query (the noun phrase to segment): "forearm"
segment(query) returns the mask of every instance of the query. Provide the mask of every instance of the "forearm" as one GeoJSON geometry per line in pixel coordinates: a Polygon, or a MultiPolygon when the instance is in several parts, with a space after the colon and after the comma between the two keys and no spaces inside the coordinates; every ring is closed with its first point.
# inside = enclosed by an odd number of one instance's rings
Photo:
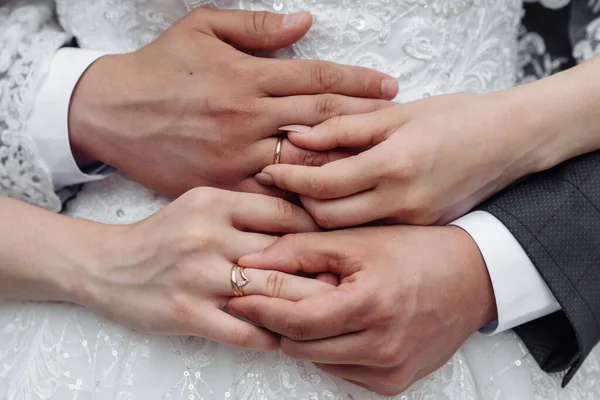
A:
{"type": "Polygon", "coordinates": [[[533,173],[551,168],[569,159],[587,153],[600,150],[600,78],[600,57],[595,57],[589,61],[573,68],[533,83],[511,89],[497,94],[507,113],[507,122],[513,126],[508,126],[506,130],[512,130],[515,135],[521,135],[528,138],[528,143],[515,150],[522,153],[523,164],[522,169],[524,173],[533,173]]]}
{"type": "Polygon", "coordinates": [[[114,231],[120,227],[99,224],[88,221],[55,214],[29,204],[5,197],[0,197],[0,280],[0,297],[18,299],[81,302],[86,290],[85,273],[93,268],[109,254],[114,253],[114,231]]]}

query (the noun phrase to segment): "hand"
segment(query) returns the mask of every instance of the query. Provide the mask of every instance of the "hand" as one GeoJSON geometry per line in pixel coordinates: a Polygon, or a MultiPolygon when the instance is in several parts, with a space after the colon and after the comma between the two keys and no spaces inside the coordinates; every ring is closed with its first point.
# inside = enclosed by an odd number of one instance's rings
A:
{"type": "Polygon", "coordinates": [[[364,228],[322,233],[311,233],[286,236],[260,254],[243,257],[239,262],[246,267],[283,271],[292,274],[301,271],[310,273],[331,272],[339,275],[341,284],[336,288],[295,302],[282,299],[255,296],[233,299],[228,303],[231,311],[284,336],[281,341],[282,349],[291,357],[315,362],[325,371],[384,395],[396,395],[417,380],[442,366],[470,335],[494,318],[496,310],[493,291],[486,267],[476,245],[467,233],[456,227],[420,227],[398,226],[364,228]]]}
{"type": "MultiPolygon", "coordinates": [[[[267,59],[250,56],[240,50],[274,50],[293,44],[307,32],[313,20],[308,12],[286,16],[264,12],[230,11],[201,8],[190,13],[149,45],[133,53],[103,57],[90,66],[77,85],[70,107],[69,120],[71,144],[83,164],[99,160],[125,172],[143,184],[166,195],[176,196],[193,187],[206,186],[265,193],[270,192],[255,182],[253,175],[273,162],[279,126],[291,124],[316,124],[336,115],[369,112],[391,104],[376,98],[392,99],[397,91],[397,84],[391,77],[368,69],[343,66],[319,61],[267,59]]],[[[285,142],[280,162],[319,165],[341,155],[303,151],[285,142]]]]}
{"type": "MultiPolygon", "coordinates": [[[[259,251],[272,244],[279,238],[274,233],[304,232],[316,229],[316,224],[305,211],[280,199],[261,195],[235,193],[211,188],[200,188],[189,192],[154,215],[136,224],[108,227],[101,224],[103,235],[85,236],[97,238],[92,251],[97,252],[96,262],[89,263],[78,272],[78,290],[73,300],[113,320],[138,330],[154,333],[201,336],[221,342],[258,350],[272,350],[278,347],[278,337],[251,324],[239,320],[222,311],[233,294],[230,284],[230,268],[242,255],[259,251]]],[[[246,295],[259,294],[294,300],[332,288],[329,284],[316,280],[287,275],[278,272],[247,269],[245,272],[251,282],[243,288],[246,295]]]]}
{"type": "Polygon", "coordinates": [[[361,154],[318,167],[283,165],[268,166],[257,178],[261,183],[300,193],[304,205],[322,227],[333,228],[353,226],[379,220],[416,225],[445,224],[463,215],[476,205],[526,174],[540,170],[542,157],[538,153],[549,142],[543,134],[531,135],[524,122],[516,118],[504,94],[457,94],[430,98],[373,112],[369,114],[336,117],[302,133],[290,133],[289,138],[295,145],[315,151],[328,151],[339,148],[368,148],[361,154]]]}

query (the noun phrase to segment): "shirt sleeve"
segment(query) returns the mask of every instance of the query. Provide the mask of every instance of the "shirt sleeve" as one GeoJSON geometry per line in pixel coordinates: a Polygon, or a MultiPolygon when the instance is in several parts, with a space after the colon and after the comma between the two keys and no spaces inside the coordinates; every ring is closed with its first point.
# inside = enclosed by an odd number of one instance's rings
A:
{"type": "Polygon", "coordinates": [[[451,224],[459,227],[466,231],[471,236],[478,246],[486,264],[492,284],[497,304],[498,319],[483,327],[480,332],[486,334],[496,334],[560,310],[560,306],[543,279],[519,243],[505,226],[494,216],[484,211],[475,211],[455,221],[451,224]]]}
{"type": "Polygon", "coordinates": [[[82,172],[75,161],[70,145],[68,129],[68,115],[71,96],[80,78],[89,66],[105,53],[75,48],[61,48],[51,61],[49,72],[44,79],[36,96],[32,113],[28,121],[27,127],[28,135],[34,140],[39,156],[48,168],[56,191],[66,186],[88,182],[101,179],[106,176],[106,169],[100,169],[86,173],[82,172]]]}

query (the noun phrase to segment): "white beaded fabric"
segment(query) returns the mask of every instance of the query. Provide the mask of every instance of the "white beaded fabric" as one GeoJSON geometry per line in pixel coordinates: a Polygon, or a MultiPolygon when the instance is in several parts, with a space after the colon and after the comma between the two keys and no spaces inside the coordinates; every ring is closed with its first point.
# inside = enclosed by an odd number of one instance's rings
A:
{"type": "MultiPolygon", "coordinates": [[[[510,87],[515,81],[518,26],[522,11],[521,0],[136,0],[58,0],[58,18],[66,31],[75,36],[82,47],[113,52],[132,51],[149,42],[194,7],[211,7],[288,12],[308,10],[315,15],[315,25],[308,35],[290,50],[280,52],[278,56],[321,59],[376,68],[396,77],[401,88],[397,101],[404,102],[438,94],[464,91],[487,92],[510,87]]],[[[151,336],[131,331],[75,305],[4,301],[0,311],[0,399],[158,399],[315,400],[378,399],[382,398],[322,373],[310,363],[295,361],[281,353],[264,353],[240,350],[199,338],[151,336]]],[[[596,355],[592,355],[569,389],[559,391],[560,377],[543,374],[512,331],[495,337],[473,336],[441,369],[416,384],[396,399],[426,400],[459,399],[588,399],[599,397],[597,380],[600,376],[600,364],[596,355]]],[[[166,200],[118,173],[105,180],[88,184],[66,210],[66,214],[108,223],[128,223],[142,219],[167,204],[166,200]]]]}

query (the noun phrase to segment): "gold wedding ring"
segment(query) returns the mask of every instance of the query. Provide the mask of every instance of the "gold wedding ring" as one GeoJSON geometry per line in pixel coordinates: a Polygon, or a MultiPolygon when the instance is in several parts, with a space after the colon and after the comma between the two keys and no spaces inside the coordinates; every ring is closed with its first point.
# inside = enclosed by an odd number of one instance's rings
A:
{"type": "Polygon", "coordinates": [[[234,263],[231,268],[231,274],[230,281],[233,292],[235,297],[242,297],[245,295],[243,291],[243,287],[247,285],[250,281],[244,273],[244,268],[234,263]]]}
{"type": "Polygon", "coordinates": [[[275,151],[274,160],[274,164],[276,165],[280,164],[281,153],[284,137],[282,136],[283,137],[279,137],[277,142],[275,151]]]}

